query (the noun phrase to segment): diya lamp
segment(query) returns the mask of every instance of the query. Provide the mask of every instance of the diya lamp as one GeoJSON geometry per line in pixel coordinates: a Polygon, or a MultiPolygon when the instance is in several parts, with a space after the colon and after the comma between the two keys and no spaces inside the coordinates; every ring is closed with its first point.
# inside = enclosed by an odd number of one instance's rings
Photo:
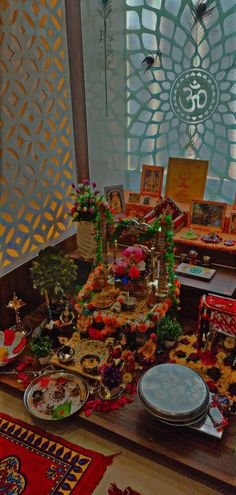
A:
{"type": "Polygon", "coordinates": [[[18,298],[15,292],[14,291],[12,300],[9,301],[7,305],[7,308],[14,310],[15,314],[15,321],[14,330],[23,332],[25,335],[29,333],[30,333],[31,329],[27,329],[25,325],[22,324],[20,316],[19,311],[22,307],[26,305],[26,304],[23,300],[18,298]]]}

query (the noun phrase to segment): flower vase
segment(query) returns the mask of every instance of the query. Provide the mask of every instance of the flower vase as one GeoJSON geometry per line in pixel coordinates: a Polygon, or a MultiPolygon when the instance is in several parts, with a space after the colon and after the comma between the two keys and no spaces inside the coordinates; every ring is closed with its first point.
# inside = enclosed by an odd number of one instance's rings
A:
{"type": "Polygon", "coordinates": [[[84,259],[86,261],[93,261],[95,257],[96,253],[96,244],[95,227],[93,221],[79,221],[77,225],[77,250],[80,258],[84,259]]]}

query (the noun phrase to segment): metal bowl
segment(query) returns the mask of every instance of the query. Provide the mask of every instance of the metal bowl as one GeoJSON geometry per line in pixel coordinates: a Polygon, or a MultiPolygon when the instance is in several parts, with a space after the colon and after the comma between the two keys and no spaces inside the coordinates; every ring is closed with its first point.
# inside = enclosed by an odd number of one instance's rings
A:
{"type": "Polygon", "coordinates": [[[74,357],[75,353],[75,352],[74,348],[73,348],[68,345],[64,345],[64,346],[60,348],[57,352],[57,356],[60,362],[65,363],[72,361],[74,357]]]}
{"type": "Polygon", "coordinates": [[[26,343],[26,339],[25,335],[21,332],[10,329],[5,330],[0,332],[0,349],[1,353],[0,360],[0,367],[4,366],[13,361],[22,353],[25,347],[26,343]]]}

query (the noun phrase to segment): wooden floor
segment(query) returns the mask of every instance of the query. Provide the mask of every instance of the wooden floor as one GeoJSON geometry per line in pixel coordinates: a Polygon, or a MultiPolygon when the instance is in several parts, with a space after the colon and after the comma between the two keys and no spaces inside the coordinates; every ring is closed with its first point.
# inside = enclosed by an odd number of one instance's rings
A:
{"type": "MultiPolygon", "coordinates": [[[[159,472],[161,466],[171,470],[168,475],[169,480],[175,479],[176,473],[182,477],[181,483],[187,483],[187,491],[182,491],[181,495],[185,493],[191,495],[219,493],[223,495],[236,493],[236,438],[236,418],[232,420],[231,424],[226,430],[221,441],[189,429],[180,429],[166,426],[161,424],[147,412],[137,398],[133,403],[118,410],[107,413],[93,413],[88,419],[84,414],[68,419],[66,433],[61,429],[59,424],[48,424],[41,422],[40,426],[58,434],[62,431],[63,435],[70,440],[74,441],[74,437],[68,437],[67,433],[78,427],[83,439],[82,431],[85,436],[91,434],[96,436],[98,446],[109,440],[115,451],[125,450],[140,456],[137,466],[141,463],[145,464],[151,461],[153,470],[159,472]],[[190,489],[188,482],[194,479],[200,481],[202,486],[194,491],[190,489]],[[204,491],[205,485],[209,487],[207,492],[204,491]],[[153,468],[153,463],[157,463],[156,468],[153,468]]],[[[25,411],[22,399],[22,391],[16,389],[20,386],[12,376],[0,376],[2,390],[0,403],[2,411],[28,421],[39,423],[25,411]]],[[[29,318],[34,326],[42,321],[45,308],[41,307],[29,318]]],[[[196,326],[196,322],[184,319],[184,328],[187,333],[194,331],[196,326]]],[[[152,495],[159,494],[153,486],[150,490],[144,483],[143,495],[152,495]]],[[[175,491],[166,490],[159,493],[164,494],[178,495],[180,492],[175,485],[175,491]]],[[[140,486],[136,484],[133,488],[141,492],[140,486]]],[[[156,482],[158,477],[155,472],[153,476],[156,482]]],[[[77,441],[80,445],[80,436],[76,436],[77,441]]],[[[102,491],[98,494],[104,495],[107,493],[102,491]]],[[[137,472],[139,474],[141,468],[137,467],[137,472]]]]}
{"type": "MultiPolygon", "coordinates": [[[[46,422],[38,420],[30,415],[23,406],[22,395],[10,389],[2,384],[0,387],[0,411],[7,413],[14,417],[44,429],[80,446],[100,452],[106,455],[118,454],[114,459],[112,464],[107,470],[103,478],[92,495],[107,495],[109,486],[114,482],[123,490],[128,486],[130,486],[142,495],[221,495],[228,493],[219,487],[213,488],[211,483],[207,479],[203,479],[197,474],[190,471],[184,472],[177,466],[172,466],[162,458],[158,459],[156,456],[152,458],[136,447],[124,441],[120,441],[96,427],[95,423],[91,421],[87,421],[76,415],[64,421],[58,422],[46,422]]],[[[106,415],[106,419],[109,423],[110,418],[106,415]]]]}

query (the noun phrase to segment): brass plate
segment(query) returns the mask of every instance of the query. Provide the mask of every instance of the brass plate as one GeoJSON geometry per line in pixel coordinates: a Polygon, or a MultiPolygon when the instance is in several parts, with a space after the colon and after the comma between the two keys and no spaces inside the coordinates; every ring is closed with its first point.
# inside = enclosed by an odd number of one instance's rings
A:
{"type": "Polygon", "coordinates": [[[196,372],[185,366],[169,363],[155,366],[147,371],[142,377],[139,383],[138,388],[139,396],[146,407],[161,419],[168,421],[175,421],[179,422],[192,420],[203,412],[209,403],[209,391],[207,386],[200,376],[196,372]]]}

